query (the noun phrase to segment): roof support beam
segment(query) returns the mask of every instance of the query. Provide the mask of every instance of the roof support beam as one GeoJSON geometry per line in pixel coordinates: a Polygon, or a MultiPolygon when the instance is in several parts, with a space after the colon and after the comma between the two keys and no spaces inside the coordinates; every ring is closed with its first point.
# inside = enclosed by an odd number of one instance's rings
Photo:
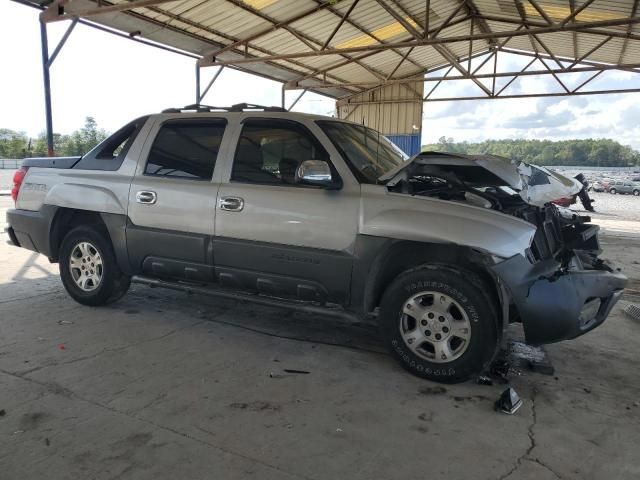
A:
{"type": "MultiPolygon", "coordinates": [[[[573,35],[573,47],[574,57],[576,60],[579,56],[578,37],[577,32],[574,31],[572,37],[573,35]]],[[[571,13],[575,13],[575,0],[569,0],[570,9],[571,13]]],[[[573,24],[574,22],[575,24],[575,18],[574,20],[573,24]]]]}
{"type": "MultiPolygon", "coordinates": [[[[483,79],[500,78],[516,76],[540,76],[570,73],[577,73],[618,70],[622,67],[631,68],[640,68],[640,63],[626,64],[621,66],[615,65],[583,66],[585,67],[554,69],[550,68],[546,68],[542,70],[527,70],[536,60],[540,60],[544,57],[531,55],[532,58],[528,65],[518,71],[478,74],[473,77],[483,79]]],[[[330,88],[356,86],[382,88],[389,85],[419,82],[432,83],[432,82],[451,81],[468,80],[467,76],[461,75],[449,76],[448,73],[443,76],[434,77],[414,76],[397,79],[391,79],[384,84],[366,83],[357,82],[340,84],[333,84],[333,83],[314,85],[313,88],[330,88]]],[[[634,72],[640,74],[640,71],[634,72]]],[[[511,53],[507,51],[503,53],[511,53]]]]}
{"type": "Polygon", "coordinates": [[[430,12],[431,8],[430,5],[431,1],[430,0],[426,0],[425,3],[425,16],[424,21],[423,38],[427,39],[429,30],[430,22],[430,12]]]}
{"type": "Polygon", "coordinates": [[[107,5],[95,8],[73,9],[73,3],[68,0],[60,0],[53,3],[44,11],[40,15],[41,20],[45,22],[61,21],[75,17],[88,17],[108,13],[112,13],[157,5],[175,0],[134,0],[129,2],[107,5]],[[66,12],[67,7],[70,7],[70,12],[66,12]]]}
{"type": "Polygon", "coordinates": [[[492,96],[496,97],[499,96],[502,92],[506,90],[513,82],[522,76],[527,70],[536,60],[536,58],[534,58],[517,73],[506,84],[497,92],[492,96]]]}
{"type": "MultiPolygon", "coordinates": [[[[465,69],[455,56],[455,54],[444,45],[435,45],[434,49],[463,75],[466,75],[468,79],[472,80],[479,88],[489,94],[488,88],[484,86],[481,82],[471,77],[469,73],[471,63],[472,45],[470,41],[469,62],[469,68],[465,69]]],[[[416,40],[420,40],[423,38],[419,31],[410,24],[400,15],[391,8],[387,6],[387,10],[399,23],[413,35],[416,40]]],[[[418,19],[414,17],[396,0],[389,0],[405,15],[418,25],[419,25],[418,19]]],[[[473,16],[470,20],[472,28],[471,33],[473,35],[473,16]]],[[[436,33],[426,38],[435,38],[436,33]]],[[[376,0],[383,5],[383,0],[376,0]]],[[[462,6],[466,6],[463,1],[462,6]]],[[[413,51],[412,47],[409,51],[413,51]]]]}
{"type": "Polygon", "coordinates": [[[566,86],[560,79],[557,75],[547,64],[543,59],[539,57],[538,59],[554,78],[557,82],[565,91],[565,92],[569,93],[569,89],[566,86]]]}
{"type": "MultiPolygon", "coordinates": [[[[277,20],[246,4],[240,0],[225,0],[228,2],[243,10],[252,14],[274,25],[278,25],[277,20]]],[[[340,54],[341,56],[354,62],[371,74],[380,80],[384,79],[384,75],[375,69],[361,62],[346,54],[340,54]]],[[[308,41],[316,44],[320,46],[323,42],[288,26],[281,27],[293,34],[298,35],[308,41]]],[[[311,49],[314,51],[321,51],[323,50],[311,49]]],[[[248,46],[248,43],[244,44],[248,46]]]]}
{"type": "Polygon", "coordinates": [[[351,13],[355,7],[359,2],[359,0],[353,0],[351,5],[339,21],[338,23],[327,39],[324,43],[321,49],[322,50],[326,49],[332,40],[343,24],[348,18],[351,13]]]}
{"type": "MultiPolygon", "coordinates": [[[[640,40],[640,35],[634,34],[628,34],[624,32],[605,30],[598,30],[598,28],[612,26],[619,26],[617,25],[600,25],[593,27],[584,28],[582,25],[594,23],[592,22],[576,22],[575,24],[571,24],[572,29],[568,30],[563,25],[560,31],[575,31],[592,34],[592,35],[611,36],[615,38],[629,38],[635,40],[640,40]]],[[[480,16],[486,20],[504,23],[519,25],[524,23],[511,17],[489,14],[483,14],[480,16]]],[[[549,27],[547,24],[527,18],[526,24],[530,27],[543,28],[549,27]]],[[[633,25],[637,23],[634,16],[632,16],[627,19],[615,19],[615,21],[627,21],[627,25],[633,25]]],[[[560,27],[560,24],[554,24],[554,27],[560,27]]]]}
{"type": "MultiPolygon", "coordinates": [[[[212,34],[223,38],[229,41],[234,42],[239,39],[209,27],[204,27],[195,23],[190,20],[162,9],[158,9],[154,7],[147,7],[152,11],[168,17],[176,23],[178,22],[183,23],[191,27],[198,28],[212,34]]],[[[310,68],[304,64],[293,60],[288,60],[296,69],[278,64],[273,64],[278,68],[286,69],[296,74],[302,74],[310,68]]],[[[185,33],[171,25],[156,22],[148,17],[141,17],[146,21],[153,23],[158,26],[179,32],[185,33]]],[[[256,45],[253,49],[265,55],[272,55],[272,52],[256,45]]],[[[209,40],[193,33],[187,33],[192,37],[202,41],[207,41],[209,40]]],[[[125,13],[140,19],[141,16],[135,12],[129,11],[125,13]]],[[[331,75],[327,75],[330,79],[342,82],[341,78],[331,75]]],[[[243,69],[234,65],[227,65],[230,67],[239,70],[243,69]]],[[[202,64],[202,57],[198,61],[198,66],[207,66],[202,64]]],[[[253,72],[248,72],[255,74],[259,75],[259,73],[253,72]]]]}
{"type": "MultiPolygon", "coordinates": [[[[359,46],[335,49],[328,49],[321,51],[302,52],[236,60],[231,62],[219,62],[212,59],[203,58],[202,65],[240,64],[279,60],[286,60],[331,55],[338,55],[361,52],[368,52],[435,45],[440,45],[459,42],[465,42],[471,40],[483,40],[489,38],[500,38],[522,36],[530,34],[542,34],[569,31],[582,31],[593,28],[632,25],[640,23],[640,17],[628,18],[589,22],[583,22],[572,25],[557,25],[530,29],[526,31],[518,30],[488,33],[476,33],[472,36],[467,35],[431,38],[426,39],[384,44],[359,46]]],[[[633,35],[629,38],[640,39],[640,35],[633,35]]]]}
{"type": "MultiPolygon", "coordinates": [[[[628,71],[634,73],[640,73],[640,70],[637,70],[635,66],[628,66],[631,64],[608,64],[600,62],[589,60],[582,60],[581,64],[588,66],[592,66],[600,68],[607,68],[618,69],[624,71],[628,71]]],[[[509,48],[503,48],[502,51],[516,55],[539,58],[551,59],[552,58],[542,54],[535,55],[531,53],[518,50],[514,50],[509,48]]],[[[560,58],[567,63],[572,62],[572,59],[560,58]]],[[[572,72],[577,69],[573,68],[568,72],[572,72]]]]}
{"type": "Polygon", "coordinates": [[[458,7],[446,18],[440,26],[431,36],[432,37],[437,37],[440,32],[446,27],[449,25],[449,24],[458,13],[462,10],[465,5],[464,3],[460,3],[458,7]]]}
{"type": "MultiPolygon", "coordinates": [[[[317,70],[312,73],[288,82],[289,85],[295,87],[297,83],[313,77],[317,77],[319,75],[323,75],[333,70],[342,67],[352,62],[348,60],[346,61],[341,61],[332,65],[317,70]]],[[[360,60],[371,56],[380,52],[368,52],[354,58],[360,60]]],[[[451,22],[451,26],[461,23],[469,19],[466,17],[457,20],[453,22],[451,22]]],[[[417,66],[422,70],[422,67],[414,62],[411,62],[410,55],[406,60],[417,66]]],[[[402,58],[405,55],[400,54],[402,58]]]]}
{"type": "Polygon", "coordinates": [[[581,6],[564,19],[560,22],[560,25],[564,25],[576,18],[579,14],[594,2],[594,0],[586,0],[581,6]]]}
{"type": "Polygon", "coordinates": [[[57,45],[53,52],[49,57],[47,63],[47,67],[50,67],[53,63],[63,47],[74,29],[78,22],[78,18],[74,18],[57,45]]]}
{"type": "Polygon", "coordinates": [[[425,100],[429,98],[444,80],[452,70],[454,66],[451,66],[445,73],[443,77],[439,79],[439,80],[434,86],[425,96],[423,100],[425,100]]]}
{"type": "Polygon", "coordinates": [[[294,22],[295,22],[315,13],[327,7],[330,4],[326,3],[324,4],[319,4],[315,7],[281,22],[276,23],[269,27],[256,33],[238,40],[217,50],[206,53],[205,55],[217,56],[225,52],[236,48],[244,44],[245,45],[280,28],[283,28],[294,22]]]}
{"type": "Polygon", "coordinates": [[[291,105],[286,109],[289,111],[293,110],[292,109],[304,95],[307,91],[306,87],[294,100],[291,105]]]}
{"type": "MultiPolygon", "coordinates": [[[[453,97],[433,98],[423,101],[428,102],[458,101],[467,100],[511,99],[533,98],[554,97],[563,97],[572,96],[595,95],[617,94],[626,93],[640,93],[640,88],[634,88],[632,89],[597,90],[587,91],[577,91],[572,93],[560,92],[529,94],[497,95],[490,97],[481,96],[469,97],[453,97]]],[[[410,101],[396,100],[396,103],[407,103],[410,101]]],[[[354,101],[353,105],[358,105],[354,101]]]]}
{"type": "MultiPolygon", "coordinates": [[[[211,88],[222,72],[224,68],[225,67],[219,67],[219,68],[214,75],[203,92],[202,93],[198,93],[198,102],[196,103],[200,104],[211,88]]],[[[197,65],[198,73],[198,84],[199,82],[199,68],[197,65]]],[[[198,90],[199,92],[199,87],[198,90]]]]}
{"type": "Polygon", "coordinates": [[[580,63],[607,43],[612,39],[612,37],[608,37],[591,49],[586,53],[580,57],[576,57],[576,60],[568,67],[571,68],[580,63]]]}
{"type": "MultiPolygon", "coordinates": [[[[387,44],[385,41],[377,37],[358,23],[348,17],[345,22],[358,30],[364,34],[370,37],[380,44],[387,44]]],[[[327,11],[340,18],[341,16],[340,12],[331,6],[332,2],[323,0],[314,0],[317,4],[322,4],[326,3],[330,5],[327,9],[327,11]]],[[[416,66],[416,67],[420,68],[419,64],[411,60],[410,56],[407,60],[416,66]]],[[[402,58],[402,53],[396,49],[391,50],[402,58]]]]}
{"type": "MultiPolygon", "coordinates": [[[[621,48],[620,55],[617,63],[622,63],[624,59],[624,55],[625,55],[629,40],[629,37],[624,39],[623,44],[621,48]]],[[[638,11],[638,7],[640,3],[640,0],[634,0],[634,3],[632,7],[631,13],[631,17],[635,17],[638,11]]],[[[632,30],[632,25],[627,26],[627,35],[631,34],[632,30]]]]}
{"type": "Polygon", "coordinates": [[[553,21],[548,15],[542,7],[538,4],[536,0],[528,0],[528,1],[535,9],[547,23],[549,25],[553,25],[554,23],[553,21]]]}
{"type": "MultiPolygon", "coordinates": [[[[416,39],[422,39],[423,35],[401,15],[399,14],[390,6],[383,0],[376,0],[377,3],[388,13],[408,32],[416,39]]],[[[394,3],[398,5],[395,1],[394,3]]]]}
{"type": "Polygon", "coordinates": [[[591,76],[586,80],[583,82],[578,86],[572,90],[572,93],[575,93],[583,87],[589,83],[597,77],[604,72],[604,70],[600,70],[591,76]]]}

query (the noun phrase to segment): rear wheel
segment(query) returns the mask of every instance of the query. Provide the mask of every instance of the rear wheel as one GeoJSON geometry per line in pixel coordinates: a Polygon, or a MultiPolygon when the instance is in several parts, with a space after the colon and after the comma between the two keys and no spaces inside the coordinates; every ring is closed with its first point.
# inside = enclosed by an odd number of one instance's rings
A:
{"type": "Polygon", "coordinates": [[[379,323],[385,341],[393,354],[404,368],[416,375],[432,380],[445,383],[461,382],[482,371],[494,355],[497,347],[497,332],[496,321],[498,317],[494,303],[486,293],[487,289],[479,277],[471,272],[440,265],[430,265],[407,271],[396,278],[384,293],[380,310],[379,323]]]}
{"type": "Polygon", "coordinates": [[[112,246],[106,235],[94,228],[82,226],[71,230],[65,237],[61,245],[59,259],[60,273],[64,287],[72,298],[83,305],[98,306],[116,301],[126,293],[130,285],[130,277],[122,273],[118,266],[112,246]]]}
{"type": "Polygon", "coordinates": [[[640,190],[636,189],[633,190],[633,195],[635,196],[639,196],[640,194],[640,190]]]}

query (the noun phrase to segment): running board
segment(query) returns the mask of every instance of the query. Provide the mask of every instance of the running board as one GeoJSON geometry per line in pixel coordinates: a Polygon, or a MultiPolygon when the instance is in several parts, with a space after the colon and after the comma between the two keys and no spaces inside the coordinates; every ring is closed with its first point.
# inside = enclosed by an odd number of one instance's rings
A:
{"type": "Polygon", "coordinates": [[[131,280],[135,283],[146,285],[153,288],[157,287],[192,293],[219,297],[241,301],[247,301],[255,304],[285,308],[312,314],[326,315],[339,318],[353,322],[359,322],[362,320],[354,313],[349,312],[338,306],[334,307],[325,307],[311,304],[307,302],[293,301],[266,296],[259,294],[251,294],[214,287],[207,287],[196,285],[177,282],[173,282],[142,276],[133,276],[131,280]]]}

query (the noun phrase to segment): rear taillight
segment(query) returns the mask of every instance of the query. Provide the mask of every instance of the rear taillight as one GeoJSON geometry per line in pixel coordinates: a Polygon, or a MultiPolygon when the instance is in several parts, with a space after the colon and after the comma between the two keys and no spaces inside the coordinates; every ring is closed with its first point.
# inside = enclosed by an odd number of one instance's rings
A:
{"type": "Polygon", "coordinates": [[[18,169],[14,174],[13,179],[13,187],[11,191],[11,195],[15,203],[18,197],[19,191],[28,170],[28,167],[23,166],[18,169]]]}

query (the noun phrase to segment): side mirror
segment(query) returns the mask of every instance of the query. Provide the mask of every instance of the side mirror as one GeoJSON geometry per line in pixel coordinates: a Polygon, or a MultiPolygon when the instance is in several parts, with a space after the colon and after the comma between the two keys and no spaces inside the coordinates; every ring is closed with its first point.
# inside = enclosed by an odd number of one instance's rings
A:
{"type": "Polygon", "coordinates": [[[326,187],[327,188],[340,188],[333,180],[331,170],[329,165],[327,162],[320,160],[306,160],[299,165],[296,171],[295,177],[296,183],[326,187]]]}

